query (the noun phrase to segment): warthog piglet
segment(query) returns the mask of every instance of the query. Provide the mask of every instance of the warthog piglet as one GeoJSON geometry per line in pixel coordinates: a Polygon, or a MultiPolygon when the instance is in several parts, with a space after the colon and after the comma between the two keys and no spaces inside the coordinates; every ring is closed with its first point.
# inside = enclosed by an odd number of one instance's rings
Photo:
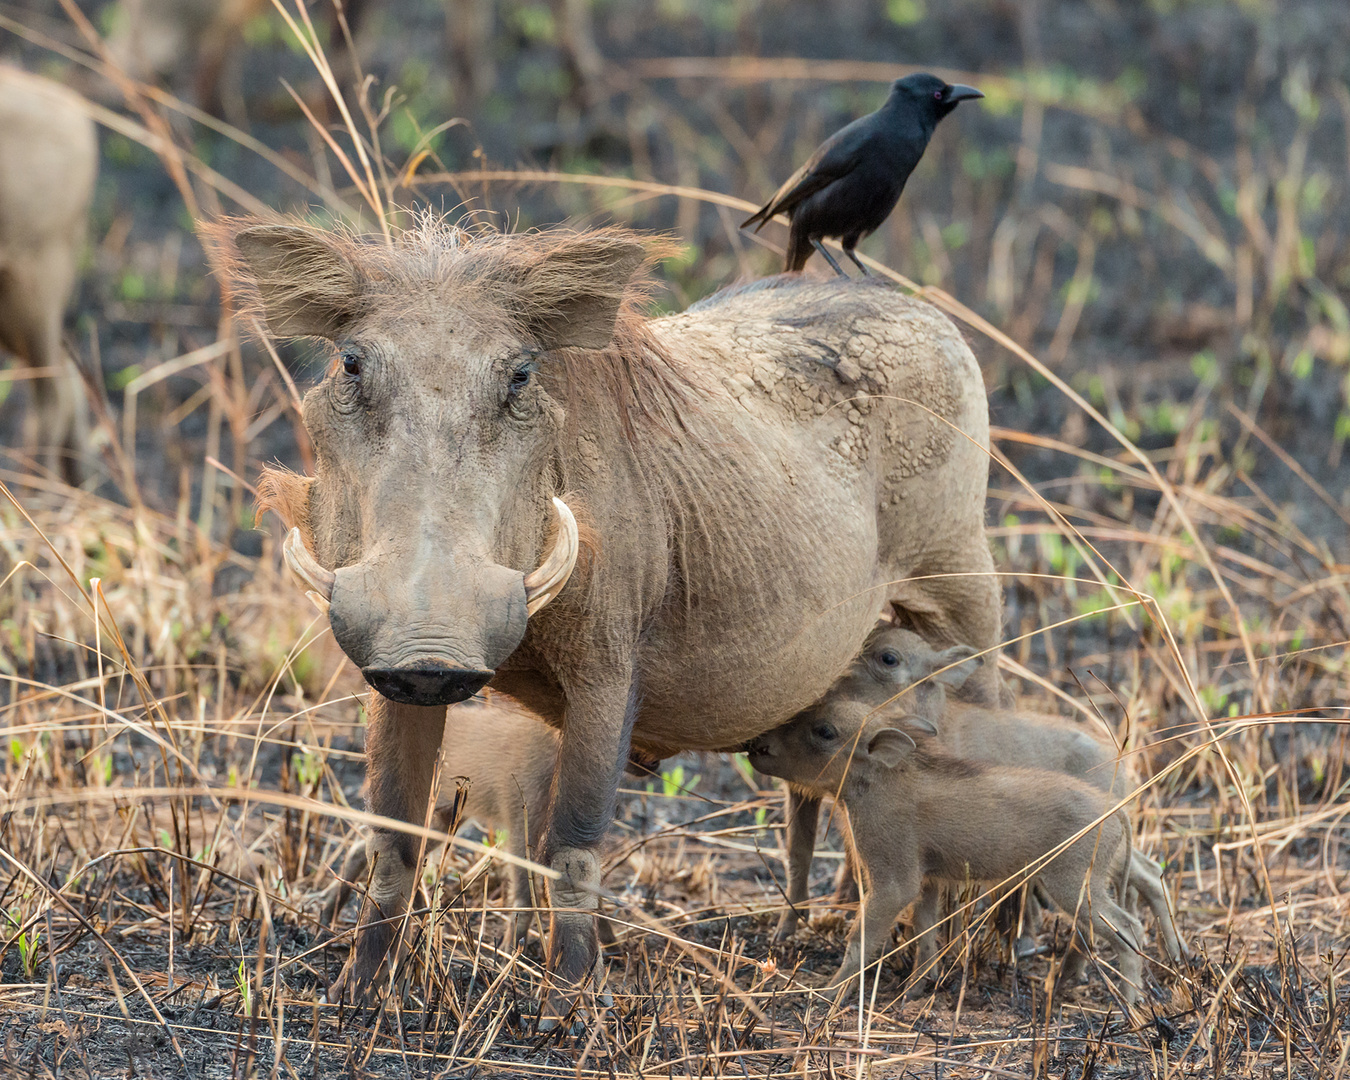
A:
{"type": "MultiPolygon", "coordinates": [[[[1066,848],[1037,871],[1050,897],[1066,912],[1077,913],[1072,950],[1085,948],[1087,930],[1112,947],[1125,1000],[1135,1001],[1142,985],[1141,924],[1108,894],[1111,885],[1123,896],[1128,881],[1131,852],[1127,819],[1111,812],[1108,796],[1078,779],[1044,771],[982,764],[951,757],[913,728],[925,742],[921,748],[894,718],[872,716],[870,706],[854,702],[823,720],[811,710],[752,742],[749,759],[756,769],[840,799],[848,812],[852,846],[865,883],[865,904],[832,984],[850,981],[878,956],[900,911],[919,896],[924,880],[1004,882],[1067,842],[1066,848]]],[[[915,971],[922,972],[932,951],[930,931],[937,917],[934,903],[919,904],[914,929],[921,953],[915,971]]]]}
{"type": "MultiPolygon", "coordinates": [[[[969,761],[1048,770],[1075,777],[1117,797],[1129,791],[1127,775],[1113,748],[1101,738],[1057,716],[1037,712],[984,707],[948,697],[959,691],[983,660],[965,644],[937,650],[917,633],[887,625],[876,628],[851,668],[810,712],[819,722],[830,722],[838,710],[847,711],[860,704],[892,714],[900,710],[935,727],[938,745],[948,754],[969,761]]],[[[800,908],[806,901],[819,801],[812,793],[788,789],[788,868],[790,905],[784,911],[776,934],[781,941],[796,931],[800,908]]],[[[1141,852],[1131,850],[1130,889],[1141,896],[1155,916],[1166,953],[1173,961],[1185,955],[1156,863],[1141,852]]],[[[1034,897],[1029,904],[1029,925],[1039,922],[1034,897]]],[[[930,907],[938,898],[924,896],[930,907]]]]}
{"type": "MultiPolygon", "coordinates": [[[[1132,790],[1128,773],[1114,746],[1082,726],[1061,717],[1039,712],[986,707],[949,697],[960,690],[982,660],[967,645],[935,650],[923,637],[904,629],[884,628],[873,633],[863,654],[871,687],[855,675],[848,688],[857,699],[881,705],[906,687],[914,687],[894,701],[908,710],[912,697],[919,715],[936,726],[939,745],[954,756],[977,762],[1050,770],[1078,778],[1118,798],[1132,790]]],[[[1141,897],[1154,914],[1167,956],[1174,961],[1186,955],[1161,879],[1159,865],[1138,850],[1132,850],[1130,876],[1131,907],[1141,897]]],[[[1033,926],[1037,920],[1035,903],[1030,906],[1033,926]]]]}
{"type": "MultiPolygon", "coordinates": [[[[456,820],[472,820],[491,832],[506,831],[506,852],[526,860],[546,825],[550,790],[557,754],[558,734],[541,720],[497,694],[491,704],[474,698],[449,708],[444,732],[439,791],[430,827],[449,832],[456,820]],[[461,799],[456,816],[456,795],[461,799]]],[[[354,888],[364,883],[368,868],[367,841],[362,837],[351,847],[336,881],[321,894],[320,922],[329,927],[354,888]]],[[[506,867],[507,892],[514,940],[520,941],[528,933],[533,907],[529,871],[513,862],[506,867]]]]}

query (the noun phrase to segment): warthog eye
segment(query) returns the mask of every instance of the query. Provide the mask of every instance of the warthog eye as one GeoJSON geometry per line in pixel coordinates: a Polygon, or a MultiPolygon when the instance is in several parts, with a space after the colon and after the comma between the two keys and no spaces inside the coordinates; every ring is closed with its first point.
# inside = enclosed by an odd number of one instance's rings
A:
{"type": "Polygon", "coordinates": [[[894,668],[899,666],[900,662],[900,657],[895,651],[888,649],[880,653],[879,658],[880,662],[885,666],[889,668],[894,668]]]}
{"type": "Polygon", "coordinates": [[[345,374],[352,377],[359,377],[362,369],[361,360],[360,356],[354,352],[350,351],[344,351],[341,356],[341,361],[345,374]]]}
{"type": "Polygon", "coordinates": [[[532,359],[512,369],[509,374],[505,400],[505,407],[518,419],[527,420],[532,413],[528,405],[529,399],[523,396],[536,369],[536,365],[532,359]]]}
{"type": "Polygon", "coordinates": [[[837,735],[835,728],[831,724],[825,723],[819,723],[813,729],[813,733],[819,738],[825,741],[833,741],[837,735]]]}

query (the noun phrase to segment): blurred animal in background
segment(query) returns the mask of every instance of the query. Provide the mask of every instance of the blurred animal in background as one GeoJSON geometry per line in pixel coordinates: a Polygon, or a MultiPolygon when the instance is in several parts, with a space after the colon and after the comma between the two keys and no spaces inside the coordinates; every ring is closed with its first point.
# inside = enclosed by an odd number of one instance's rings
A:
{"type": "Polygon", "coordinates": [[[38,451],[45,468],[75,485],[84,480],[89,428],[88,404],[81,375],[62,345],[63,317],[76,280],[98,168],[98,143],[93,123],[80,96],[53,81],[10,66],[0,65],[0,347],[32,368],[32,402],[24,435],[25,446],[38,451]]]}
{"type": "MultiPolygon", "coordinates": [[[[275,10],[271,0],[120,0],[114,7],[107,44],[114,60],[135,80],[162,83],[191,98],[200,108],[241,125],[246,119],[234,63],[255,20],[269,18],[275,10]]],[[[454,80],[457,106],[465,108],[480,104],[496,88],[495,42],[509,20],[493,0],[444,0],[448,64],[454,80]]],[[[550,0],[544,10],[569,78],[571,105],[580,112],[594,107],[602,96],[603,59],[596,44],[591,0],[550,0]]],[[[348,33],[354,38],[376,7],[367,0],[321,0],[308,8],[339,85],[349,91],[355,79],[355,65],[346,41],[348,33]]],[[[326,91],[308,103],[319,111],[327,106],[326,91]]],[[[293,0],[284,4],[294,17],[293,0]]]]}
{"type": "Polygon", "coordinates": [[[825,238],[840,238],[845,253],[866,276],[868,272],[853,251],[859,241],[877,229],[896,206],[908,178],[920,160],[939,121],[953,111],[960,102],[985,96],[971,86],[947,83],[931,74],[916,74],[894,81],[890,95],[880,109],[847,125],[824,142],[812,155],[741,228],[755,225],[755,233],[776,214],[787,213],[791,224],[785,271],[801,271],[814,249],[820,253],[839,276],[847,276],[820,241],[825,238]]]}
{"type": "MultiPolygon", "coordinates": [[[[241,110],[230,103],[240,95],[237,87],[231,88],[225,74],[244,40],[249,24],[275,10],[270,0],[120,0],[108,39],[108,48],[117,64],[135,79],[146,82],[164,81],[170,88],[189,89],[197,106],[220,117],[228,114],[235,123],[244,119],[241,110]]],[[[351,52],[346,47],[346,33],[355,34],[367,0],[327,0],[312,6],[311,16],[340,85],[347,86],[352,80],[351,52]]]]}

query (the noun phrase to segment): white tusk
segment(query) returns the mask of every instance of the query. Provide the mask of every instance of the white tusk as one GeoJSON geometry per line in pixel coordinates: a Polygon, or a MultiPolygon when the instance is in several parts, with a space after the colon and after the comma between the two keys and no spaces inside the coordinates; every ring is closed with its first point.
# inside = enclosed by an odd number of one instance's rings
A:
{"type": "Polygon", "coordinates": [[[579,549],[578,528],[574,517],[567,504],[555,496],[552,501],[558,520],[558,531],[552,547],[541,564],[524,578],[527,600],[527,613],[532,616],[555,598],[565,585],[575,565],[579,549]]]}
{"type": "Polygon", "coordinates": [[[283,544],[283,553],[287,566],[300,580],[312,590],[309,594],[319,608],[326,612],[335,581],[335,572],[323,568],[313,557],[305,545],[298,528],[292,528],[283,544]]]}

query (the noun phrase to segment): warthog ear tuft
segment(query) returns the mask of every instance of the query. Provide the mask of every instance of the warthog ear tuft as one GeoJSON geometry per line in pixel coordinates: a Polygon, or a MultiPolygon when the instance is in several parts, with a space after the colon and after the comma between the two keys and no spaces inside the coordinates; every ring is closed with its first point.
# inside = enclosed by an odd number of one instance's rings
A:
{"type": "Polygon", "coordinates": [[[280,337],[338,337],[360,312],[360,281],[356,267],[335,239],[316,229],[297,226],[260,224],[248,226],[233,233],[233,245],[240,257],[226,271],[255,287],[269,328],[280,337]]]}
{"type": "Polygon", "coordinates": [[[954,691],[959,690],[983,663],[983,656],[977,655],[977,651],[968,645],[958,645],[934,654],[930,668],[935,673],[933,677],[934,681],[954,691]]]}
{"type": "Polygon", "coordinates": [[[917,748],[914,740],[904,731],[894,727],[886,726],[870,732],[866,746],[867,756],[887,768],[893,768],[917,748]]]}
{"type": "Polygon", "coordinates": [[[543,348],[603,348],[611,342],[619,309],[631,280],[647,257],[646,249],[625,231],[596,230],[571,237],[525,270],[520,284],[520,306],[526,328],[543,348]]]}

